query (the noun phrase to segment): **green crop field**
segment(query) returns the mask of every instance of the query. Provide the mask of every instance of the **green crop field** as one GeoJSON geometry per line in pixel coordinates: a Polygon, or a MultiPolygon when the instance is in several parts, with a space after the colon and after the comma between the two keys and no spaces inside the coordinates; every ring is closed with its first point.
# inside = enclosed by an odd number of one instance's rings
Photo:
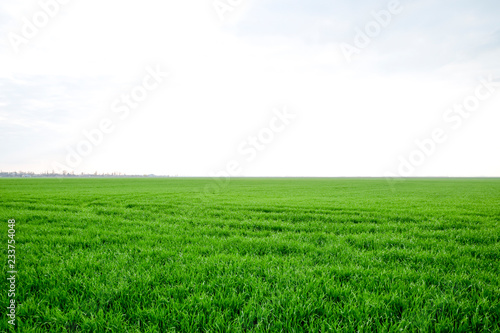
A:
{"type": "MultiPolygon", "coordinates": [[[[129,179],[0,179],[0,215],[2,219],[2,275],[8,278],[8,219],[15,219],[16,291],[16,332],[356,332],[500,332],[500,179],[407,179],[391,186],[383,179],[233,179],[221,191],[212,179],[139,178],[129,179]]],[[[7,332],[12,328],[6,320],[9,282],[3,278],[1,297],[2,318],[0,331],[7,332]]]]}

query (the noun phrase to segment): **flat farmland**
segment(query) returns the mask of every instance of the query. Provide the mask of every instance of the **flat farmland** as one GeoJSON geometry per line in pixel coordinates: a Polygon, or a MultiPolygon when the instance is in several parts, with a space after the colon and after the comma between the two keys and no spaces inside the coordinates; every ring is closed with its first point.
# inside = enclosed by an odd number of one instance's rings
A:
{"type": "MultiPolygon", "coordinates": [[[[406,179],[390,186],[384,179],[312,178],[234,178],[223,186],[212,179],[192,178],[0,179],[0,215],[2,219],[2,273],[7,278],[8,219],[15,219],[17,332],[373,332],[500,332],[500,179],[406,179]]],[[[2,318],[0,332],[15,330],[6,322],[8,281],[4,279],[1,296],[2,318]]]]}

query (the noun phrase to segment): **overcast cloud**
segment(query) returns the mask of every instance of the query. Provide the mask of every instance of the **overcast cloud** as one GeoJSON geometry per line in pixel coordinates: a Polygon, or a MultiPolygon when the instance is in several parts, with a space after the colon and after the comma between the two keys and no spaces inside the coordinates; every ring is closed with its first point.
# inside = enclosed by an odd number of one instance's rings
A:
{"type": "Polygon", "coordinates": [[[25,170],[38,171],[52,170],[55,164],[67,164],[68,154],[86,139],[84,132],[96,129],[104,118],[112,121],[113,129],[73,168],[75,172],[113,172],[192,176],[206,176],[224,169],[229,161],[238,160],[242,176],[383,176],[390,172],[397,175],[401,157],[408,158],[417,147],[415,141],[432,137],[433,129],[442,128],[447,136],[412,172],[411,176],[500,176],[500,87],[498,83],[500,75],[500,2],[491,0],[477,2],[450,0],[400,1],[401,12],[391,16],[389,23],[348,61],[342,51],[341,45],[355,45],[356,31],[374,20],[372,13],[388,9],[391,1],[243,0],[221,20],[211,1],[123,1],[72,0],[52,8],[53,17],[31,39],[23,36],[24,17],[31,21],[48,1],[25,1],[3,0],[0,9],[0,168],[5,171],[25,170]],[[159,69],[170,74],[123,118],[113,110],[113,103],[132,91],[148,77],[148,68],[159,69]],[[296,116],[249,160],[239,148],[269,125],[275,115],[273,110],[285,107],[296,116]],[[448,109],[474,95],[478,86],[491,76],[496,90],[455,127],[443,117],[448,109]],[[24,37],[23,42],[12,42],[17,37],[24,37]]]}

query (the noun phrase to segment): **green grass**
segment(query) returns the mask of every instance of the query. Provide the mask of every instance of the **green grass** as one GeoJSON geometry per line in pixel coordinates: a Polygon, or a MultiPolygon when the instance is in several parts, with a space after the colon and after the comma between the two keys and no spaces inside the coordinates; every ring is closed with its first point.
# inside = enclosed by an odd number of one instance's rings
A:
{"type": "MultiPolygon", "coordinates": [[[[233,179],[225,190],[203,196],[199,194],[211,179],[0,179],[0,215],[2,219],[2,273],[7,276],[7,219],[16,218],[17,310],[17,331],[26,332],[326,332],[408,331],[433,332],[500,332],[500,179],[409,179],[396,184],[393,192],[384,179],[233,179]]],[[[6,312],[8,283],[3,278],[0,307],[6,312]]],[[[7,332],[11,329],[2,313],[0,331],[7,332]]]]}

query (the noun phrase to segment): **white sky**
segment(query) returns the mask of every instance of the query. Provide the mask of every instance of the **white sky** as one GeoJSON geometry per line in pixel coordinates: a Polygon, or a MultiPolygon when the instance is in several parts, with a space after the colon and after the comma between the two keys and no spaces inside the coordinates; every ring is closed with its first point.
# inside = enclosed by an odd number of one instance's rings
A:
{"type": "Polygon", "coordinates": [[[67,165],[68,151],[86,139],[82,132],[97,129],[103,118],[110,118],[115,130],[103,136],[102,142],[91,146],[91,152],[67,171],[81,172],[113,172],[189,176],[207,176],[225,169],[230,160],[240,162],[242,176],[367,176],[402,175],[400,157],[408,160],[417,148],[415,140],[429,139],[434,129],[442,128],[448,137],[406,175],[412,176],[500,176],[500,20],[500,3],[496,0],[473,1],[445,0],[400,1],[401,13],[392,15],[390,23],[348,62],[341,51],[341,45],[354,45],[356,31],[375,20],[370,13],[388,9],[390,1],[259,0],[219,1],[223,3],[238,3],[221,20],[211,0],[180,1],[70,0],[59,8],[35,36],[24,40],[16,52],[11,42],[14,34],[23,38],[23,26],[42,10],[40,3],[52,3],[56,0],[28,1],[1,0],[0,10],[0,168],[4,171],[28,170],[37,172],[54,169],[54,163],[67,165]],[[125,120],[112,111],[111,104],[143,81],[147,69],[159,67],[170,74],[125,120]],[[250,160],[237,149],[269,125],[274,116],[273,110],[286,107],[296,117],[250,160]],[[482,80],[489,77],[497,81],[495,91],[455,128],[442,118],[448,109],[472,96],[482,80]]]}

